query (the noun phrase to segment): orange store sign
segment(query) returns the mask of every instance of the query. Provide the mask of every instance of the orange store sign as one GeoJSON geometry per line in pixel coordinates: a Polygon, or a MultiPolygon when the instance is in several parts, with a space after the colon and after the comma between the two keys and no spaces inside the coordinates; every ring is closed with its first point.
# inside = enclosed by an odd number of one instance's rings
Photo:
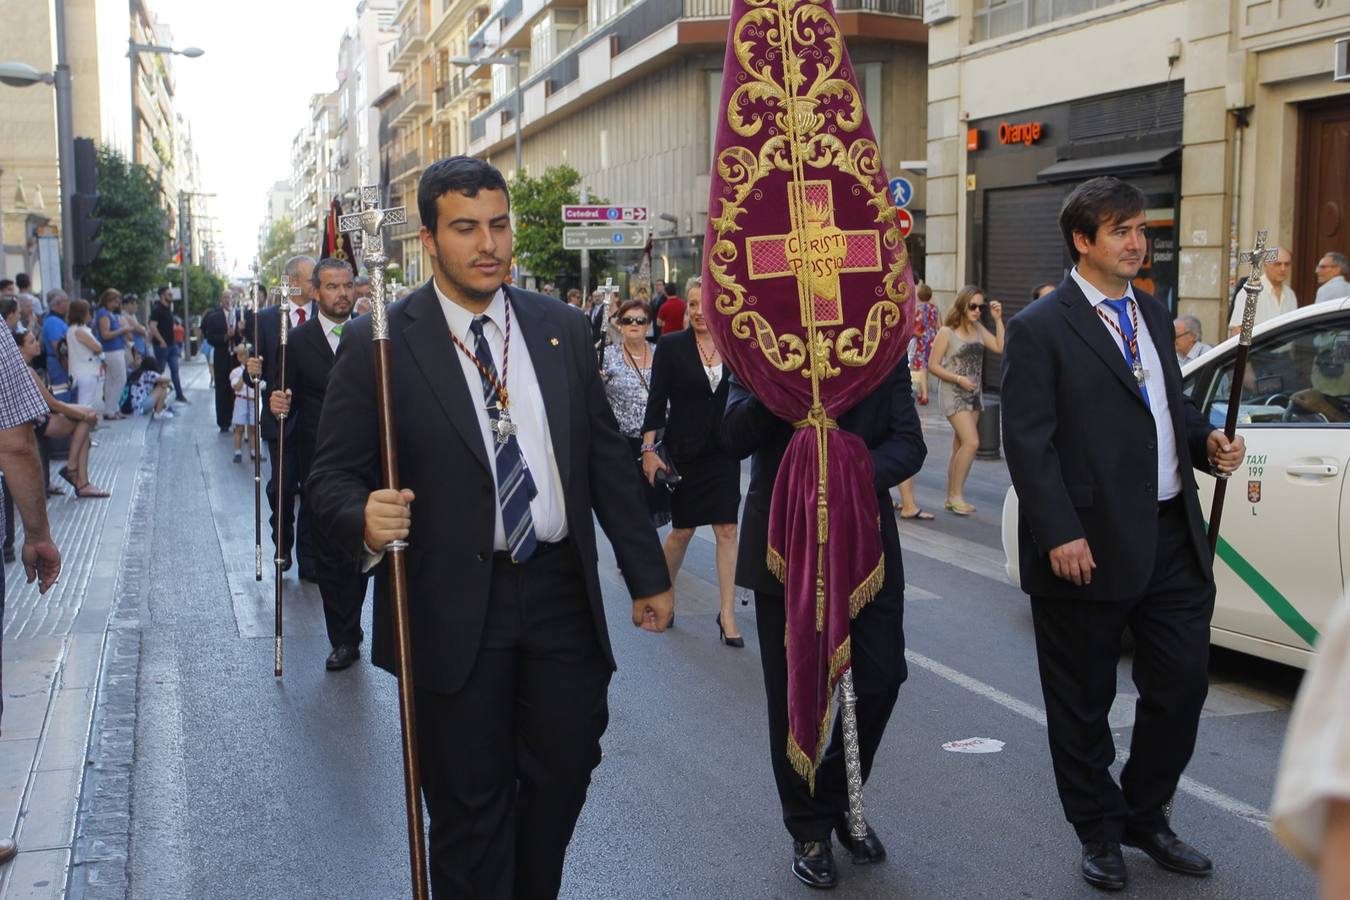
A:
{"type": "Polygon", "coordinates": [[[1044,125],[1039,122],[1015,123],[1004,122],[999,124],[998,133],[999,143],[1004,145],[1017,144],[1031,145],[1039,142],[1044,134],[1044,125]]]}

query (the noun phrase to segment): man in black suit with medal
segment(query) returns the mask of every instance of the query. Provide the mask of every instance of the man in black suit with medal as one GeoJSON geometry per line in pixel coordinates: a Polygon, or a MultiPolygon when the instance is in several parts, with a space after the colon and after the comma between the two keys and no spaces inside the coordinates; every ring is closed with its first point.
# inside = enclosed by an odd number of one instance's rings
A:
{"type": "Polygon", "coordinates": [[[1064,202],[1059,223],[1075,267],[1059,287],[1015,316],[1008,326],[1001,387],[1004,441],[1011,478],[1019,499],[1020,586],[1030,595],[1052,760],[1064,812],[1081,840],[1080,873],[1093,886],[1118,891],[1128,880],[1120,844],[1139,848],[1166,869],[1196,877],[1212,874],[1213,862],[1174,834],[1165,811],[1193,751],[1208,684],[1207,659],[1215,591],[1212,566],[1192,467],[1233,472],[1245,456],[1243,438],[1227,441],[1181,392],[1180,370],[1170,346],[1171,318],[1161,304],[1130,285],[1146,258],[1145,199],[1139,189],[1107,176],[1080,184],[1064,202]],[[1140,694],[1127,762],[1118,785],[1108,770],[1118,755],[1107,719],[1116,691],[1122,632],[1128,624],[1136,642],[1131,674],[1140,694]]]}
{"type": "MultiPolygon", "coordinates": [[[[303,489],[314,458],[322,409],[339,341],[354,305],[353,272],[349,262],[333,258],[320,259],[312,272],[311,283],[317,294],[317,314],[288,334],[285,392],[272,385],[268,392],[268,406],[273,416],[288,415],[287,421],[296,420],[297,454],[297,477],[303,489]]],[[[320,527],[316,529],[314,545],[318,582],[323,602],[327,632],[332,649],[325,666],[330,672],[347,668],[359,658],[359,646],[363,638],[360,619],[368,578],[346,553],[334,552],[333,543],[320,527]]]]}
{"type": "MultiPolygon", "coordinates": [[[[389,359],[401,492],[378,489],[379,450],[371,315],[350,323],[331,377],[307,491],[316,516],[352,561],[372,566],[390,541],[405,538],[419,758],[430,823],[431,885],[436,897],[553,898],[559,891],[565,851],[581,810],[608,719],[607,688],[614,666],[598,578],[595,517],[608,535],[633,601],[633,623],[651,631],[664,631],[673,607],[669,576],[630,451],[603,392],[586,317],[557,299],[502,285],[513,256],[509,193],[500,172],[480,160],[457,156],[428,166],[417,189],[422,242],[433,262],[434,279],[388,309],[389,359]]],[[[396,665],[387,577],[377,578],[372,660],[391,672],[396,665]]]]}
{"type": "MultiPolygon", "coordinates": [[[[278,420],[264,402],[260,428],[262,437],[267,442],[271,471],[266,493],[271,512],[269,520],[274,540],[285,559],[284,570],[290,570],[293,558],[298,558],[301,580],[317,581],[318,571],[313,556],[309,510],[301,495],[299,445],[292,439],[298,420],[291,418],[285,419],[286,451],[284,463],[277,452],[279,431],[278,420]],[[279,466],[286,483],[283,510],[276,509],[277,495],[276,486],[279,466]]],[[[261,377],[268,392],[277,386],[280,357],[280,303],[258,312],[258,346],[248,364],[248,374],[254,378],[261,377]]],[[[295,256],[286,261],[281,288],[295,287],[302,293],[290,297],[290,329],[294,330],[317,315],[317,305],[313,298],[312,275],[316,261],[307,256],[295,256]]]]}

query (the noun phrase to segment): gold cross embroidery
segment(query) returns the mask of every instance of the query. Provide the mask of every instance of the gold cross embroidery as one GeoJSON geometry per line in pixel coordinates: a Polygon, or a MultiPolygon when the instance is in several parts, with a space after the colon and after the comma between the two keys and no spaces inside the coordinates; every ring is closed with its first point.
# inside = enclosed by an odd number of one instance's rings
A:
{"type": "Polygon", "coordinates": [[[810,322],[813,308],[815,326],[843,324],[843,315],[839,276],[844,273],[882,271],[879,234],[876,230],[844,232],[834,222],[831,182],[824,180],[789,183],[787,190],[793,230],[786,234],[747,238],[748,278],[755,280],[792,276],[796,279],[803,326],[810,322]]]}

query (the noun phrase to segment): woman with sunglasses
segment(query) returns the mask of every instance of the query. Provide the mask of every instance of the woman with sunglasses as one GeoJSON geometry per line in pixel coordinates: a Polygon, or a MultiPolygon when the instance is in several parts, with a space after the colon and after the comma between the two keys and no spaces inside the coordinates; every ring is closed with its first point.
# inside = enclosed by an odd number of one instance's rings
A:
{"type": "Polygon", "coordinates": [[[745,646],[734,618],[737,519],[740,503],[740,463],[720,443],[719,434],[728,391],[727,373],[701,310],[701,289],[697,280],[692,280],[685,294],[690,328],[660,337],[656,348],[651,393],[643,426],[642,459],[647,482],[654,485],[657,473],[669,468],[655,449],[656,432],[662,428],[671,463],[681,478],[671,495],[672,527],[663,548],[673,583],[695,532],[700,525],[712,525],[715,537],[715,559],[720,593],[719,636],[728,647],[745,646]]]}
{"type": "Polygon", "coordinates": [[[977,511],[963,496],[964,485],[978,448],[979,440],[977,424],[982,405],[981,395],[983,352],[1003,353],[1004,329],[999,301],[986,302],[984,293],[976,286],[968,285],[961,289],[933,343],[928,366],[930,372],[939,379],[939,407],[954,428],[953,451],[948,465],[946,509],[962,517],[977,511]],[[987,306],[996,329],[991,333],[980,321],[987,306]]]}
{"type": "Polygon", "coordinates": [[[620,305],[615,319],[621,339],[604,347],[601,373],[607,397],[623,435],[629,442],[638,472],[646,486],[648,507],[654,525],[660,527],[670,522],[670,492],[664,487],[650,483],[643,473],[641,454],[642,428],[650,392],[654,351],[646,336],[651,317],[649,307],[641,299],[629,299],[620,305]]]}

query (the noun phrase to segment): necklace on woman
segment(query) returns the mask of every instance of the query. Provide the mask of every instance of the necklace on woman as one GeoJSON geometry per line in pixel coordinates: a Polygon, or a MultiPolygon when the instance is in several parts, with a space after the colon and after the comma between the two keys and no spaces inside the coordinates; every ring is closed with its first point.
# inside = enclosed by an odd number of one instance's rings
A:
{"type": "Polygon", "coordinates": [[[650,348],[644,338],[642,351],[641,364],[625,343],[623,349],[629,363],[635,370],[640,370],[649,367],[646,365],[650,351],[650,348]]]}
{"type": "Polygon", "coordinates": [[[714,360],[718,353],[715,342],[711,353],[705,353],[703,349],[703,345],[700,337],[696,334],[695,339],[700,355],[704,362],[705,368],[712,369],[715,365],[714,360]]]}
{"type": "Polygon", "coordinates": [[[718,353],[715,343],[711,353],[704,353],[702,343],[697,334],[695,338],[699,353],[702,360],[711,391],[715,393],[721,381],[721,374],[718,368],[718,364],[714,362],[718,353]]]}

